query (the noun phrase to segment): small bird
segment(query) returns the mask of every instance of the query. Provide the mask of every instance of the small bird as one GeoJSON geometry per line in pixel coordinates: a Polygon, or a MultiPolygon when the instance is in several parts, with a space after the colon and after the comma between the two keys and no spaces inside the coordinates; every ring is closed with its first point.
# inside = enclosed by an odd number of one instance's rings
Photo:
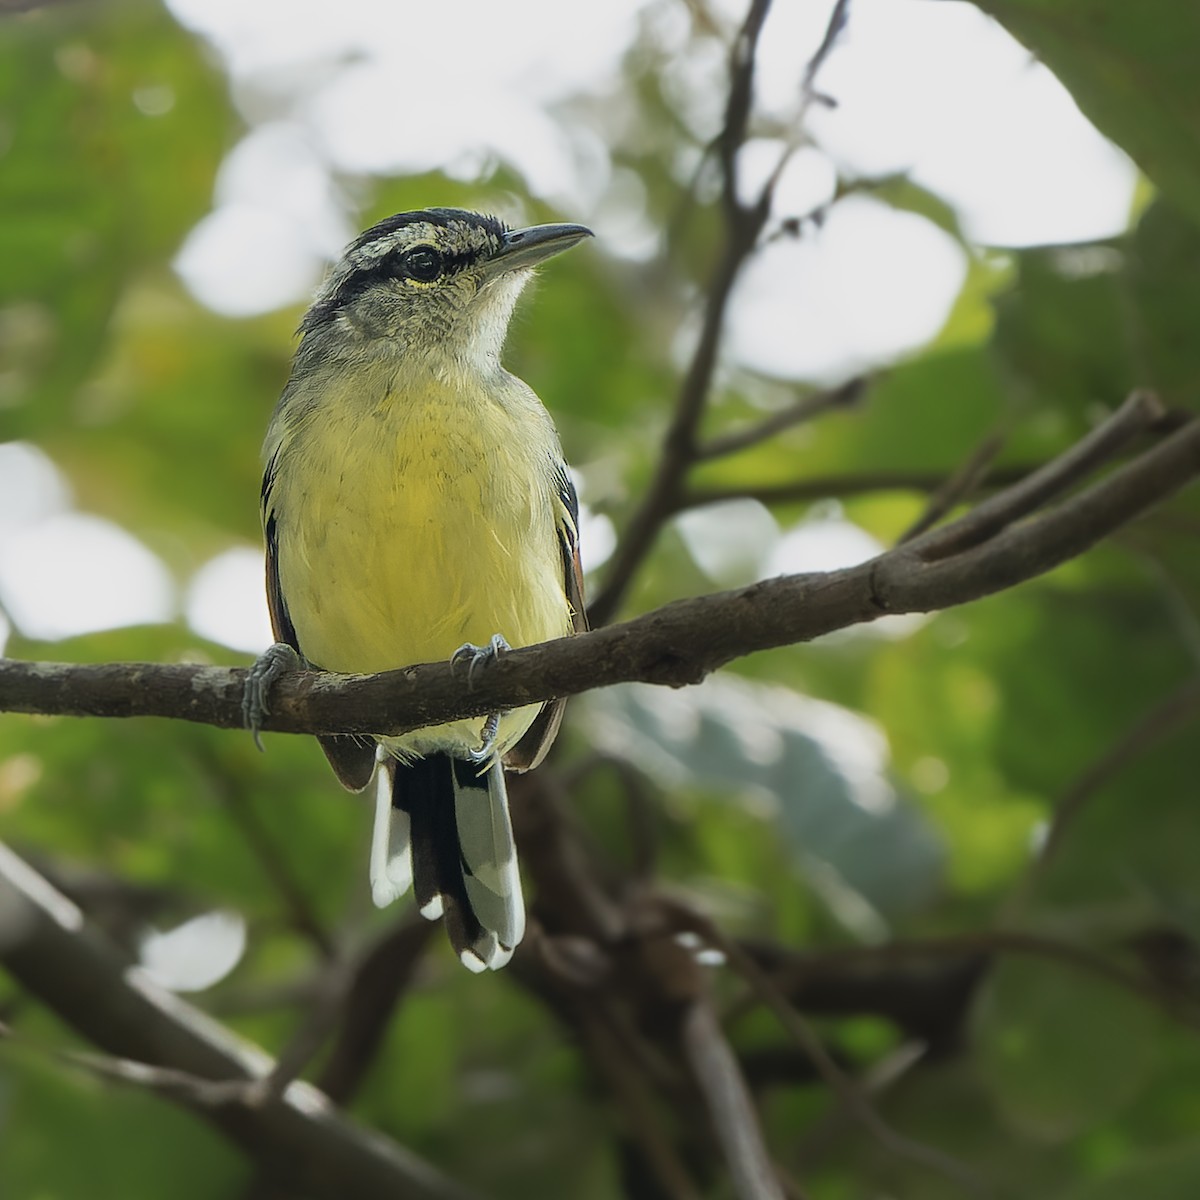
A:
{"type": "MultiPolygon", "coordinates": [[[[359,235],[332,270],[301,323],[299,348],[266,436],[262,500],[268,601],[276,643],[254,665],[246,688],[246,722],[257,731],[274,678],[292,668],[371,673],[449,658],[470,678],[505,651],[585,629],[576,496],[552,420],[532,389],[501,367],[500,355],[514,305],[534,266],[592,236],[581,224],[552,224],[512,230],[493,217],[451,208],[433,208],[390,216],[359,235]]],[[[361,792],[376,777],[376,811],[369,872],[374,902],[385,906],[413,886],[418,909],[431,920],[444,914],[449,939],[464,965],[474,971],[505,966],[524,933],[525,917],[503,770],[525,771],[539,764],[559,730],[562,700],[386,737],[325,736],[318,739],[341,783],[361,792]]]]}

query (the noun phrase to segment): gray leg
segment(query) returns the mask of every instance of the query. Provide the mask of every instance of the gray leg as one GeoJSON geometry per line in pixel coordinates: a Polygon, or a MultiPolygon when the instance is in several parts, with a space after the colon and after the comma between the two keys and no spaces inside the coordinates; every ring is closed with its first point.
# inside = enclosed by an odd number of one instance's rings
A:
{"type": "Polygon", "coordinates": [[[486,719],[481,732],[482,743],[479,748],[468,753],[466,759],[474,764],[481,765],[488,763],[494,754],[500,719],[500,713],[491,713],[486,719]]]}
{"type": "Polygon", "coordinates": [[[284,674],[302,670],[303,664],[296,650],[289,645],[276,642],[261,654],[247,673],[242,700],[242,712],[244,725],[252,732],[256,746],[263,750],[260,732],[265,717],[270,714],[269,691],[277,679],[284,674]]]}

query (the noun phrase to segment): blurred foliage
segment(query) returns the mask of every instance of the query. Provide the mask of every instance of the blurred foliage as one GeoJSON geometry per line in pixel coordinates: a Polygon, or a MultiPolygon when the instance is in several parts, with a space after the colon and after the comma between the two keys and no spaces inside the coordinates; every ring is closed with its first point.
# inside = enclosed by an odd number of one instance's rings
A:
{"type": "Polygon", "coordinates": [[[1170,0],[1145,0],[1134,7],[1119,0],[978,0],[978,6],[996,17],[1058,75],[1088,117],[1133,157],[1155,183],[1196,219],[1200,219],[1200,95],[1196,90],[1193,49],[1200,41],[1200,8],[1170,0]]]}
{"type": "MultiPolygon", "coordinates": [[[[1045,868],[1031,872],[1031,850],[1063,791],[1198,668],[1200,498],[1193,490],[1086,557],[1016,591],[894,630],[863,630],[736,663],[737,676],[673,695],[624,688],[574,704],[559,758],[590,836],[618,863],[631,859],[627,770],[652,798],[660,876],[699,900],[732,931],[810,949],[987,933],[999,924],[1076,943],[1145,978],[1194,990],[1200,893],[1194,727],[1160,738],[1104,779],[1045,868]]],[[[0,431],[40,447],[66,476],[78,507],[116,520],[164,558],[181,586],[217,551],[256,540],[260,434],[285,372],[297,310],[238,322],[205,312],[171,273],[170,259],[211,202],[215,170],[242,130],[218,67],[158,6],[132,1],[46,9],[0,23],[0,431]]],[[[1127,235],[1100,244],[971,254],[967,286],[939,338],[879,374],[863,403],[704,467],[696,482],[739,489],[829,475],[951,471],[993,432],[1006,436],[1000,466],[1042,461],[1070,444],[1135,386],[1154,387],[1172,409],[1195,408],[1200,377],[1200,91],[1194,66],[1198,9],[1168,0],[979,0],[1058,72],[1090,117],[1137,160],[1161,194],[1127,235]]],[[[340,793],[310,740],[272,737],[262,758],[244,736],[169,723],[7,718],[0,720],[0,807],[5,837],[69,892],[97,876],[153,901],[112,933],[127,939],[217,907],[241,912],[250,926],[245,959],[204,998],[239,1031],[277,1051],[304,1015],[287,991],[314,969],[304,921],[338,937],[386,926],[365,899],[366,804],[340,793]],[[305,912],[279,886],[280,871],[295,884],[305,912]]],[[[889,1120],[1020,1197],[1173,1199],[1200,1194],[1200,1039],[1148,999],[1051,957],[1006,959],[986,978],[952,1047],[912,1070],[883,1101],[889,1120]]],[[[627,135],[611,146],[616,165],[639,179],[649,220],[671,233],[655,263],[607,258],[604,246],[564,258],[514,327],[508,360],[550,402],[589,503],[621,527],[648,477],[677,374],[674,347],[691,322],[719,240],[719,209],[703,187],[680,199],[703,148],[662,81],[662,53],[648,24],[619,84],[627,135]]],[[[618,1194],[612,1117],[571,1042],[508,974],[472,978],[439,945],[396,1017],[352,1111],[493,1197],[570,1194],[583,1200],[618,1194]]],[[[48,1200],[231,1196],[250,1168],[207,1130],[152,1098],[107,1090],[54,1064],[40,1049],[72,1038],[4,983],[3,1015],[24,1037],[0,1058],[0,1195],[48,1200]]],[[[831,1117],[823,1089],[801,1078],[762,1090],[769,1142],[815,1200],[878,1196],[934,1200],[960,1191],[831,1117]]],[[[39,659],[237,660],[178,623],[38,645],[14,629],[6,653],[39,659]]],[[[922,493],[900,488],[837,497],[773,510],[782,532],[842,513],[886,544],[922,511],[922,493]]],[[[432,177],[355,182],[363,224],[393,210],[525,190],[502,164],[477,184],[432,177]]],[[[794,384],[726,371],[707,422],[710,433],[736,428],[792,401],[794,384]]],[[[670,529],[637,579],[631,611],[712,586],[670,529]]],[[[861,1072],[899,1043],[893,1027],[848,1011],[822,1028],[861,1072]]],[[[961,236],[946,202],[902,180],[884,180],[875,196],[961,236]]],[[[781,1047],[775,1025],[756,1013],[733,1030],[740,1050],[781,1047]]],[[[712,34],[698,18],[693,47],[711,54],[712,34]]],[[[581,98],[585,116],[611,102],[581,98]]]]}

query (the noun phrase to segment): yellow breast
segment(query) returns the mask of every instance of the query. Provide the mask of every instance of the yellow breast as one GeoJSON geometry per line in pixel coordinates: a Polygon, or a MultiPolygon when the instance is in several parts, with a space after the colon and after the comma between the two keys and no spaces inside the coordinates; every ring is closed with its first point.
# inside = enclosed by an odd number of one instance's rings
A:
{"type": "MultiPolygon", "coordinates": [[[[277,551],[281,591],[306,660],[327,670],[367,673],[447,658],[465,642],[485,645],[498,632],[515,648],[567,634],[572,626],[557,535],[556,438],[546,412],[523,384],[502,375],[493,388],[428,380],[401,389],[393,376],[355,379],[355,395],[324,395],[280,432],[271,505],[276,517],[277,551]]],[[[505,722],[503,742],[512,744],[537,711],[526,710],[505,722]]]]}

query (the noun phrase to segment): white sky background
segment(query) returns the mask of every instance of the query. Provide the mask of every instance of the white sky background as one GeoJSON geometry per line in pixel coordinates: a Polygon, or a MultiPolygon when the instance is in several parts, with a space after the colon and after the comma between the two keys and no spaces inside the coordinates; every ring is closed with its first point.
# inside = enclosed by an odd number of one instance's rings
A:
{"type": "MultiPolygon", "coordinates": [[[[167,0],[177,20],[213,44],[248,129],[219,172],[212,212],[189,234],[175,261],[181,277],[201,302],[233,316],[265,312],[306,298],[329,258],[356,232],[357,215],[345,208],[338,175],[411,173],[439,169],[469,180],[500,159],[519,169],[532,192],[594,228],[606,252],[644,258],[658,248],[635,181],[611,169],[604,130],[569,123],[558,102],[581,92],[612,93],[639,19],[648,19],[664,45],[682,48],[687,24],[682,3],[623,0],[572,6],[569,24],[551,0],[443,0],[437,24],[455,30],[453,71],[470,89],[445,86],[445,53],[419,37],[430,9],[414,0],[167,0]]],[[[799,152],[780,183],[777,214],[800,214],[829,199],[836,171],[876,175],[904,171],[955,205],[968,234],[982,244],[1009,246],[1093,239],[1121,232],[1128,222],[1136,173],[1126,158],[1094,131],[1053,76],[993,22],[955,0],[853,0],[849,30],[825,66],[817,85],[840,102],[835,110],[812,110],[807,124],[822,148],[799,152]]],[[[859,196],[836,205],[824,226],[802,241],[779,240],[752,262],[733,299],[727,348],[732,362],[771,374],[826,382],[891,360],[936,334],[963,280],[967,259],[955,241],[923,219],[859,196]]],[[[255,651],[268,641],[258,548],[237,547],[204,568],[181,597],[154,556],[116,525],[71,511],[68,492],[50,461],[28,447],[0,446],[0,602],[26,634],[49,638],[185,614],[196,631],[239,650],[255,651]]],[[[873,549],[868,539],[836,513],[780,532],[769,513],[690,513],[682,529],[702,568],[718,582],[860,560],[873,549]],[[754,531],[752,555],[730,527],[754,531]]],[[[831,1],[776,0],[763,37],[758,83],[759,111],[782,118],[794,109],[801,70],[821,38],[831,1]]],[[[723,59],[715,45],[710,56],[678,54],[665,83],[702,139],[712,135],[721,114],[723,59]]],[[[746,147],[741,163],[747,185],[769,170],[779,147],[761,138],[746,147]]],[[[583,539],[596,563],[613,535],[600,517],[583,539]]],[[[503,215],[521,219],[516,198],[497,197],[503,215]]],[[[719,7],[740,19],[742,4],[721,0],[719,7]]]]}

